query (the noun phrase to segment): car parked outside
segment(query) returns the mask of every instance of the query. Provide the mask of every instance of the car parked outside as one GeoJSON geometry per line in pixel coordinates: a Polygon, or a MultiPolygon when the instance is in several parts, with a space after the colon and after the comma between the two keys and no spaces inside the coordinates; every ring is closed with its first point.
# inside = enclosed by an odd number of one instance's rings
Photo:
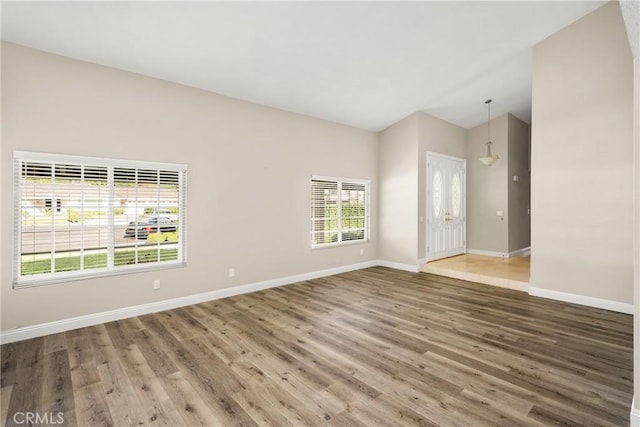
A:
{"type": "Polygon", "coordinates": [[[173,221],[176,222],[178,221],[178,215],[173,213],[170,209],[162,208],[158,208],[154,209],[150,212],[144,215],[142,219],[146,218],[151,217],[159,216],[168,218],[173,221]]]}
{"type": "Polygon", "coordinates": [[[151,217],[147,217],[139,221],[131,221],[125,231],[124,238],[132,238],[145,239],[152,233],[176,232],[177,228],[176,223],[169,218],[164,216],[155,216],[151,217]]]}

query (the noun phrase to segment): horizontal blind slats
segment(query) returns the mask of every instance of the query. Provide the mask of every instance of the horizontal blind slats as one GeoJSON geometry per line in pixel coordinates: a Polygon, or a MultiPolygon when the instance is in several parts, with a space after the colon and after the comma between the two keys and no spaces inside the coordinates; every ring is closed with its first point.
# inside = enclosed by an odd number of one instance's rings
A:
{"type": "Polygon", "coordinates": [[[312,199],[311,210],[312,234],[311,239],[312,245],[320,245],[367,239],[367,202],[368,183],[363,181],[353,182],[346,180],[316,179],[312,178],[312,199]]]}
{"type": "MultiPolygon", "coordinates": [[[[132,166],[132,161],[126,161],[126,167],[76,163],[59,155],[50,155],[54,161],[46,162],[44,153],[19,153],[20,158],[16,158],[15,247],[17,269],[14,280],[17,287],[23,282],[34,282],[34,276],[43,275],[50,282],[52,275],[79,279],[83,270],[115,270],[133,265],[186,260],[178,257],[178,252],[184,254],[184,235],[186,216],[184,193],[187,189],[179,183],[186,183],[186,166],[177,164],[175,169],[157,169],[132,166]],[[160,225],[142,235],[137,232],[125,242],[125,230],[136,223],[154,216],[166,215],[160,225]],[[107,252],[113,252],[114,266],[107,266],[107,252]],[[28,154],[32,154],[38,160],[30,160],[28,154]],[[166,233],[171,235],[158,238],[166,233]]],[[[99,163],[100,159],[92,159],[99,163]]]]}

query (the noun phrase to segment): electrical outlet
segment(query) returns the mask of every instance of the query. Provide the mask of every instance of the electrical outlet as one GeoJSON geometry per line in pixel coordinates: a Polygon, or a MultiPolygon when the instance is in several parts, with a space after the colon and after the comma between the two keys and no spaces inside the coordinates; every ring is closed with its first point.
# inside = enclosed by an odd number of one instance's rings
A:
{"type": "Polygon", "coordinates": [[[155,279],[153,282],[153,289],[156,289],[154,290],[160,289],[160,281],[159,279],[155,279]]]}
{"type": "Polygon", "coordinates": [[[360,254],[361,256],[364,255],[364,249],[361,248],[360,250],[360,254]]]}
{"type": "Polygon", "coordinates": [[[235,268],[230,268],[229,271],[229,277],[234,277],[235,275],[235,268]]]}

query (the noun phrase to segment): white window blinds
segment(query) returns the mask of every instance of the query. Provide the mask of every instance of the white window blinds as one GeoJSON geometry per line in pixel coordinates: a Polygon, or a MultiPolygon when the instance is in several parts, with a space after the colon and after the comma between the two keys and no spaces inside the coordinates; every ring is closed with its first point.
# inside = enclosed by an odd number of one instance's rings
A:
{"type": "Polygon", "coordinates": [[[185,241],[186,219],[186,165],[180,165],[68,156],[39,153],[14,152],[15,204],[15,261],[14,286],[18,287],[65,281],[76,279],[183,265],[186,261],[185,241]]]}
{"type": "Polygon", "coordinates": [[[368,240],[368,200],[369,182],[361,180],[347,180],[332,178],[312,177],[312,231],[311,242],[314,247],[326,245],[338,244],[353,241],[363,241],[368,240]]]}

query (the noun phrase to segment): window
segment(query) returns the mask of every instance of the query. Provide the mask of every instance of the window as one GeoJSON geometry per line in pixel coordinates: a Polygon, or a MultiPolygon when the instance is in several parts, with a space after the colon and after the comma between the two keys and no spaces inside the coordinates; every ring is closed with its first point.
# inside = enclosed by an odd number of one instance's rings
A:
{"type": "Polygon", "coordinates": [[[15,208],[14,287],[20,287],[146,270],[181,266],[186,264],[185,229],[186,212],[185,203],[187,166],[182,165],[80,157],[15,151],[14,156],[15,208]]]}
{"type": "Polygon", "coordinates": [[[312,247],[316,247],[328,245],[334,245],[349,242],[359,242],[368,240],[369,211],[368,206],[369,181],[359,180],[347,180],[332,178],[312,177],[312,234],[311,239],[312,247]]]}

